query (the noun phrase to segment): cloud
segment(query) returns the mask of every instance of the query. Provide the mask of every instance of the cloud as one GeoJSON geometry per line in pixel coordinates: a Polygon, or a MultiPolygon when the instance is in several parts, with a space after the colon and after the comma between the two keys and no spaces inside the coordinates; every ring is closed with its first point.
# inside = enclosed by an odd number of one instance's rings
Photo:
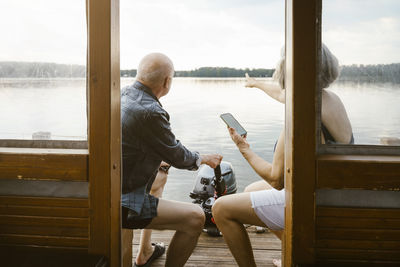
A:
{"type": "Polygon", "coordinates": [[[141,57],[148,53],[156,51],[165,53],[173,59],[177,69],[191,69],[203,66],[256,67],[273,67],[278,60],[280,47],[284,44],[284,3],[280,2],[280,9],[276,10],[278,1],[272,1],[268,4],[254,6],[226,5],[224,9],[219,1],[155,1],[137,2],[121,0],[121,67],[135,68],[141,57]],[[263,24],[258,22],[265,20],[263,24]]]}
{"type": "Polygon", "coordinates": [[[334,1],[336,5],[330,4],[324,10],[322,20],[322,40],[329,46],[332,51],[338,58],[341,64],[384,64],[400,62],[400,20],[398,15],[400,10],[400,4],[392,1],[385,1],[380,2],[374,1],[362,1],[363,8],[357,8],[356,2],[361,3],[353,0],[345,2],[348,4],[340,5],[343,1],[334,1]],[[392,6],[387,6],[388,2],[392,3],[392,6]]]}
{"type": "MultiPolygon", "coordinates": [[[[156,51],[165,53],[173,59],[177,69],[190,69],[206,66],[248,67],[253,68],[260,67],[273,68],[279,59],[280,49],[284,42],[284,0],[168,0],[120,0],[121,36],[121,68],[136,68],[139,61],[145,54],[156,51]]],[[[86,60],[86,25],[84,0],[57,1],[51,0],[15,0],[0,2],[0,19],[2,40],[0,44],[0,60],[37,61],[84,64],[86,60]]],[[[356,63],[369,64],[400,62],[400,32],[400,0],[324,0],[323,5],[323,35],[324,41],[338,57],[341,63],[348,64],[356,63]]]]}
{"type": "Polygon", "coordinates": [[[42,61],[64,63],[86,64],[86,33],[85,2],[76,0],[66,1],[40,0],[30,1],[24,0],[0,1],[0,25],[2,25],[0,32],[1,36],[0,49],[0,61],[42,61]]]}

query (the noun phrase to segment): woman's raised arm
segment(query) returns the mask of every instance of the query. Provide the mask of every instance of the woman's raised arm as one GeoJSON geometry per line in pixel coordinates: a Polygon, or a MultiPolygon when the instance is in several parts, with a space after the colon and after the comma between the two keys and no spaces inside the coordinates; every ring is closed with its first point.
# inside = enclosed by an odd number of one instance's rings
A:
{"type": "Polygon", "coordinates": [[[283,89],[276,83],[266,83],[258,81],[255,79],[251,77],[246,72],[245,76],[246,78],[246,82],[245,87],[249,87],[251,88],[255,87],[258,88],[263,91],[271,97],[276,100],[282,103],[285,103],[285,89],[283,89]]]}

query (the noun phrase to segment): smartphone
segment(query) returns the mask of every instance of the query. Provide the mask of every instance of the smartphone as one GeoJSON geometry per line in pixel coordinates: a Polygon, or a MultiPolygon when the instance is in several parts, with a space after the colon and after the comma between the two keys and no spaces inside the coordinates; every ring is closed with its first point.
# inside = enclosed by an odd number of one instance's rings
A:
{"type": "Polygon", "coordinates": [[[231,113],[225,113],[220,115],[221,118],[227,125],[228,126],[235,129],[237,133],[243,137],[247,135],[247,132],[233,116],[231,113]]]}

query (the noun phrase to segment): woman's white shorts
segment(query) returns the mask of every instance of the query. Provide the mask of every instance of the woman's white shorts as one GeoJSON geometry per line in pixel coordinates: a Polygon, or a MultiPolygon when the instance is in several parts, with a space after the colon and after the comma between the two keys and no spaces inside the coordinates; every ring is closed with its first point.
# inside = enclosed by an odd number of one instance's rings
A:
{"type": "Polygon", "coordinates": [[[250,193],[251,203],[252,201],[252,207],[257,215],[266,225],[269,229],[274,230],[280,230],[284,229],[284,220],[285,198],[285,190],[283,189],[279,191],[275,189],[270,189],[266,190],[256,191],[250,193]]]}

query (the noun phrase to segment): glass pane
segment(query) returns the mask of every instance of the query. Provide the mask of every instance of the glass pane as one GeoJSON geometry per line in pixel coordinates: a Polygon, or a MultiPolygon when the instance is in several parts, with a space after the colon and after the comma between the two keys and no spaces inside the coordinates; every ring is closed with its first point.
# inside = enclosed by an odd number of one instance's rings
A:
{"type": "MultiPolygon", "coordinates": [[[[337,95],[343,103],[351,125],[355,144],[384,145],[400,145],[400,7],[400,2],[393,0],[370,1],[352,0],[324,0],[322,8],[322,41],[339,61],[340,69],[339,77],[322,92],[328,92],[326,100],[322,95],[322,121],[328,129],[328,133],[321,133],[324,138],[331,133],[334,139],[340,143],[346,143],[346,135],[349,135],[347,124],[337,100],[328,98],[337,95]],[[331,105],[338,105],[336,109],[331,105]],[[324,115],[324,103],[326,112],[324,115]]],[[[322,54],[322,68],[326,68],[320,74],[323,79],[333,78],[332,71],[336,68],[330,63],[332,57],[327,54],[322,54]],[[326,72],[330,68],[331,72],[326,72]]]]}
{"type": "Polygon", "coordinates": [[[87,140],[86,100],[86,5],[84,0],[63,1],[43,0],[38,1],[20,0],[0,1],[0,22],[1,26],[0,59],[0,139],[87,140]]]}
{"type": "MultiPolygon", "coordinates": [[[[189,149],[203,153],[219,153],[224,156],[224,160],[232,163],[237,178],[238,192],[242,192],[246,185],[261,179],[249,165],[231,140],[225,124],[219,117],[222,113],[231,112],[248,133],[247,139],[256,153],[265,160],[272,162],[274,145],[283,127],[284,113],[284,105],[274,100],[257,88],[246,88],[244,76],[245,72],[258,78],[261,82],[271,82],[271,76],[275,67],[281,56],[281,49],[284,44],[284,28],[285,6],[284,1],[255,1],[241,0],[229,1],[225,0],[183,1],[179,0],[163,1],[141,1],[121,0],[121,87],[133,84],[139,62],[147,53],[158,52],[166,54],[173,62],[176,70],[171,90],[160,102],[169,114],[172,129],[177,138],[189,149]]],[[[170,199],[190,202],[189,192],[193,189],[194,180],[197,173],[171,168],[163,197],[170,199]]]]}

